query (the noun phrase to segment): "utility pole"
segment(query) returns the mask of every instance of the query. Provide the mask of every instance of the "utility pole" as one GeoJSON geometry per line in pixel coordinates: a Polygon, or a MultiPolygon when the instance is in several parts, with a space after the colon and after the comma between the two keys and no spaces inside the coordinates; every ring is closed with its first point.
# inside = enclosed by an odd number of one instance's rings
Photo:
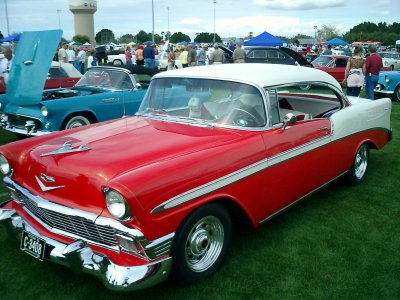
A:
{"type": "Polygon", "coordinates": [[[213,0],[214,8],[214,32],[213,41],[215,44],[215,14],[216,0],[213,0]]]}
{"type": "Polygon", "coordinates": [[[7,0],[5,0],[5,11],[6,15],[7,31],[9,37],[10,34],[9,26],[9,22],[8,11],[7,0]]]}
{"type": "Polygon", "coordinates": [[[60,16],[61,11],[62,10],[58,9],[57,8],[58,18],[59,29],[61,29],[61,25],[60,16]]]}
{"type": "Polygon", "coordinates": [[[154,0],[152,0],[152,39],[153,43],[155,42],[154,33],[154,0]]]}

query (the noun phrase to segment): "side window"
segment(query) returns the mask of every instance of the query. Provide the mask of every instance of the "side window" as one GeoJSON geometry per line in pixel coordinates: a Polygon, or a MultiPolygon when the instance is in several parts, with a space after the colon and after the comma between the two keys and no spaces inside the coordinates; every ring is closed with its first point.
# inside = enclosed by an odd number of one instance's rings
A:
{"type": "Polygon", "coordinates": [[[274,89],[270,89],[266,92],[268,92],[270,107],[270,112],[271,120],[273,125],[277,124],[281,122],[280,117],[278,100],[277,93],[278,92],[274,89]]]}
{"type": "Polygon", "coordinates": [[[290,113],[295,115],[298,121],[305,121],[317,118],[327,118],[335,112],[339,110],[343,107],[343,101],[328,85],[316,84],[305,82],[303,83],[299,83],[277,87],[276,92],[273,90],[268,90],[270,105],[270,113],[273,125],[278,124],[282,122],[286,114],[290,113]]]}
{"type": "Polygon", "coordinates": [[[261,49],[256,49],[251,52],[249,57],[256,58],[266,58],[267,56],[266,51],[261,49]]]}
{"type": "Polygon", "coordinates": [[[340,59],[340,58],[336,60],[336,67],[346,67],[347,63],[347,60],[345,59],[340,59]]]}
{"type": "Polygon", "coordinates": [[[49,70],[50,78],[54,79],[55,78],[64,78],[69,77],[65,71],[61,68],[57,67],[51,67],[49,70]]]}
{"type": "Polygon", "coordinates": [[[275,49],[270,49],[266,52],[268,53],[268,58],[278,59],[278,51],[275,49]]]}

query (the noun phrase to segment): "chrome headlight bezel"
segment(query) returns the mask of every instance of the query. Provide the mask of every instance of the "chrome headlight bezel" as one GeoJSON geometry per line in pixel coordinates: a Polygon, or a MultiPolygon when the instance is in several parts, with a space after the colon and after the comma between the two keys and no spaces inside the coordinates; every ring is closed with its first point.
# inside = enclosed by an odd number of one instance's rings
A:
{"type": "Polygon", "coordinates": [[[131,211],[129,206],[126,200],[120,193],[113,189],[106,187],[108,188],[103,188],[103,192],[105,197],[106,205],[109,212],[114,218],[125,221],[130,219],[131,217],[131,211]]]}
{"type": "Polygon", "coordinates": [[[0,172],[4,175],[8,175],[12,173],[12,169],[10,164],[9,162],[4,155],[0,154],[0,172]]]}
{"type": "Polygon", "coordinates": [[[47,106],[42,105],[40,109],[41,111],[42,116],[47,117],[48,115],[48,111],[46,107],[47,106]]]}

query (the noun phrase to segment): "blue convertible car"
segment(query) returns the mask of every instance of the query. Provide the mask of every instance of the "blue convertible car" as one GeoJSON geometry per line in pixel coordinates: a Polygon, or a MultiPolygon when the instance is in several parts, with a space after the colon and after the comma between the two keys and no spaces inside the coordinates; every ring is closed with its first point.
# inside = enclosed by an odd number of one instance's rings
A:
{"type": "Polygon", "coordinates": [[[51,31],[29,32],[23,33],[14,57],[6,94],[0,96],[0,127],[6,130],[17,134],[31,136],[41,135],[61,130],[73,128],[98,122],[132,115],[136,112],[146,91],[147,84],[141,83],[138,77],[151,77],[152,72],[145,67],[123,68],[101,66],[89,68],[73,88],[63,89],[44,90],[44,85],[54,51],[61,37],[61,30],[53,30],[51,31]]]}
{"type": "Polygon", "coordinates": [[[394,101],[400,101],[400,71],[381,71],[379,74],[379,79],[377,84],[374,90],[375,98],[387,97],[391,96],[394,101]]]}

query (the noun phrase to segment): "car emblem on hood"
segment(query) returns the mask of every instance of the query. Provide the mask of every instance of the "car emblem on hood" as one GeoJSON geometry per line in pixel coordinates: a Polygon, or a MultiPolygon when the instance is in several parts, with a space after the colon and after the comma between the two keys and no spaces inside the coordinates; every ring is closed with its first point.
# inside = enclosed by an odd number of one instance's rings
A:
{"type": "Polygon", "coordinates": [[[45,175],[47,174],[41,173],[40,177],[43,181],[48,182],[54,183],[55,182],[55,178],[50,176],[45,175]]]}
{"type": "Polygon", "coordinates": [[[55,182],[55,178],[42,173],[39,179],[36,175],[35,178],[41,189],[41,190],[45,192],[48,191],[60,188],[64,188],[66,186],[46,186],[40,179],[40,178],[47,183],[50,182],[50,183],[54,183],[55,182]]]}

